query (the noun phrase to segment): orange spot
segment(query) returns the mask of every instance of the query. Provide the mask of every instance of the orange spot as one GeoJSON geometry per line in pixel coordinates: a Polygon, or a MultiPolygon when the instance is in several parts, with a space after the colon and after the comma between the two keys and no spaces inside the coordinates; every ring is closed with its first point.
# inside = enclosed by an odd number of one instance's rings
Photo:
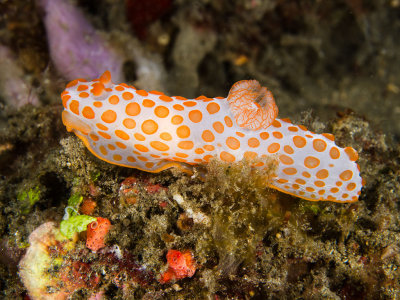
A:
{"type": "Polygon", "coordinates": [[[142,134],[138,133],[135,133],[134,136],[138,141],[144,141],[145,139],[145,138],[142,134]]]}
{"type": "Polygon", "coordinates": [[[321,139],[315,139],[313,142],[313,147],[316,151],[321,152],[322,152],[326,149],[327,145],[325,141],[321,139]]]}
{"type": "Polygon", "coordinates": [[[182,111],[184,110],[184,107],[183,106],[179,104],[175,104],[174,106],[173,104],[173,107],[175,110],[182,111]]]}
{"type": "Polygon", "coordinates": [[[291,146],[285,145],[284,147],[284,151],[289,154],[293,154],[294,152],[293,148],[291,146]]]}
{"type": "Polygon", "coordinates": [[[107,155],[108,153],[108,152],[104,146],[102,144],[99,148],[100,151],[103,155],[107,155]]]}
{"type": "Polygon", "coordinates": [[[328,133],[322,133],[323,136],[332,141],[334,141],[334,136],[332,134],[328,133]]]}
{"type": "Polygon", "coordinates": [[[287,183],[289,181],[285,179],[278,179],[277,182],[283,184],[283,183],[287,183]]]}
{"type": "Polygon", "coordinates": [[[324,187],[325,185],[326,184],[322,181],[318,181],[320,180],[314,182],[314,184],[318,187],[324,187]]]}
{"type": "Polygon", "coordinates": [[[126,149],[128,147],[126,145],[120,142],[116,142],[115,144],[120,148],[122,149],[126,149]]]}
{"type": "Polygon", "coordinates": [[[256,148],[259,147],[260,143],[260,141],[256,138],[250,138],[248,141],[248,146],[252,148],[256,148]]]}
{"type": "Polygon", "coordinates": [[[148,92],[144,90],[137,90],[136,93],[141,96],[144,96],[142,97],[148,96],[148,92]]]}
{"type": "Polygon", "coordinates": [[[299,184],[303,184],[302,185],[306,184],[306,181],[302,179],[296,179],[295,182],[299,184]]]}
{"type": "Polygon", "coordinates": [[[225,115],[224,119],[226,126],[231,127],[233,126],[233,123],[230,117],[226,116],[225,115]]]}
{"type": "Polygon", "coordinates": [[[274,133],[273,131],[273,136],[278,139],[284,138],[283,137],[282,133],[275,131],[274,133]]]}
{"type": "Polygon", "coordinates": [[[169,150],[169,146],[161,142],[157,141],[152,141],[151,143],[150,141],[150,146],[159,151],[165,151],[169,150]]]}
{"type": "Polygon", "coordinates": [[[158,125],[155,121],[151,120],[147,120],[143,122],[141,128],[143,132],[150,135],[151,134],[155,133],[158,129],[158,125]]]}
{"type": "Polygon", "coordinates": [[[188,156],[189,155],[185,153],[181,153],[179,152],[175,154],[177,155],[176,156],[183,158],[187,158],[188,156]]]}
{"type": "Polygon", "coordinates": [[[148,161],[148,158],[147,158],[143,156],[138,156],[137,158],[142,161],[148,161]]]}
{"type": "Polygon", "coordinates": [[[303,148],[306,144],[307,143],[305,138],[304,138],[300,136],[294,136],[293,139],[293,141],[296,147],[299,148],[303,148]]]}
{"type": "Polygon", "coordinates": [[[69,107],[70,107],[71,112],[76,113],[74,114],[79,115],[79,102],[76,100],[72,100],[70,103],[69,107]]]}
{"type": "Polygon", "coordinates": [[[74,80],[70,82],[66,85],[66,88],[69,88],[74,86],[78,83],[78,79],[76,80],[74,80]]]}
{"type": "Polygon", "coordinates": [[[204,150],[200,148],[196,148],[198,149],[195,149],[195,153],[198,154],[203,154],[204,152],[204,150]]]}
{"type": "Polygon", "coordinates": [[[122,94],[122,98],[125,100],[129,100],[133,99],[134,96],[133,95],[131,92],[125,92],[122,94]]]}
{"type": "Polygon", "coordinates": [[[303,174],[302,175],[307,178],[310,178],[311,177],[310,173],[309,173],[305,171],[301,173],[303,174]]]}
{"type": "Polygon", "coordinates": [[[78,97],[85,98],[89,97],[89,94],[86,92],[82,92],[78,95],[80,96],[78,97]]]}
{"type": "Polygon", "coordinates": [[[132,129],[136,127],[136,123],[133,119],[127,118],[126,117],[123,121],[123,125],[128,129],[132,129]]]}
{"type": "Polygon", "coordinates": [[[164,132],[160,134],[160,138],[163,140],[168,141],[172,140],[172,136],[168,133],[166,132],[164,132]]]}
{"type": "Polygon", "coordinates": [[[349,195],[347,193],[343,193],[345,194],[342,194],[342,198],[344,198],[344,199],[348,197],[349,195]]]}
{"type": "Polygon", "coordinates": [[[187,98],[180,96],[174,96],[175,99],[180,100],[187,100],[187,98]]]}
{"type": "Polygon", "coordinates": [[[343,172],[338,176],[344,181],[347,181],[351,179],[353,176],[353,172],[351,170],[347,170],[343,172]]]}
{"type": "Polygon", "coordinates": [[[268,139],[269,137],[269,133],[267,132],[264,132],[260,133],[260,138],[264,140],[268,139]]]}
{"type": "Polygon", "coordinates": [[[95,96],[100,96],[102,94],[105,89],[105,86],[101,83],[97,82],[93,84],[92,83],[92,88],[90,92],[95,96]]]}
{"type": "Polygon", "coordinates": [[[334,159],[338,159],[340,156],[340,152],[337,147],[332,147],[329,153],[331,158],[334,159]]]}
{"type": "Polygon", "coordinates": [[[316,174],[316,177],[319,179],[324,179],[328,177],[329,175],[329,174],[328,170],[324,169],[319,170],[316,174]]]}
{"type": "Polygon", "coordinates": [[[252,160],[258,157],[258,154],[256,152],[250,151],[246,151],[243,156],[245,158],[249,160],[252,160]]]}
{"type": "Polygon", "coordinates": [[[314,192],[316,190],[314,188],[310,187],[306,187],[306,191],[310,192],[314,192]]]}
{"type": "Polygon", "coordinates": [[[93,105],[98,108],[102,107],[103,103],[99,101],[95,101],[94,100],[93,105]]]}
{"type": "Polygon", "coordinates": [[[62,96],[62,103],[65,109],[66,108],[67,108],[66,104],[67,102],[71,97],[70,95],[66,95],[62,96]]]}
{"type": "Polygon", "coordinates": [[[95,116],[95,114],[92,108],[87,106],[85,106],[82,111],[82,115],[86,118],[89,119],[93,119],[95,116]]]}
{"type": "Polygon", "coordinates": [[[208,162],[214,157],[211,155],[206,155],[203,157],[203,161],[204,159],[207,163],[208,162]]]}
{"type": "Polygon", "coordinates": [[[106,71],[101,75],[99,79],[102,84],[106,84],[110,82],[111,80],[111,74],[108,70],[106,71]]]}
{"type": "Polygon", "coordinates": [[[286,155],[283,154],[279,156],[280,161],[284,164],[289,165],[293,164],[294,162],[292,158],[286,155]]]}
{"type": "Polygon", "coordinates": [[[213,134],[210,130],[204,130],[202,134],[202,139],[206,142],[210,142],[214,141],[215,138],[213,134]]]}
{"type": "Polygon", "coordinates": [[[143,152],[148,152],[149,150],[148,148],[140,144],[135,144],[134,146],[138,151],[143,152]]]}
{"type": "Polygon", "coordinates": [[[120,138],[124,140],[129,140],[129,135],[125,132],[121,130],[115,130],[115,134],[120,138]]]}
{"type": "Polygon", "coordinates": [[[127,159],[128,161],[134,163],[132,162],[136,162],[136,159],[134,157],[130,156],[128,156],[127,159]]]}
{"type": "Polygon", "coordinates": [[[144,107],[152,107],[156,104],[155,103],[153,100],[148,99],[144,99],[142,103],[144,107]]]}
{"type": "Polygon", "coordinates": [[[341,181],[337,181],[336,184],[338,186],[342,186],[343,183],[341,181]]]}
{"type": "Polygon", "coordinates": [[[139,114],[141,110],[140,105],[138,103],[134,102],[133,103],[129,103],[126,107],[125,111],[126,113],[127,114],[131,116],[135,116],[139,114]]]}
{"type": "Polygon", "coordinates": [[[101,136],[106,139],[111,139],[111,136],[107,133],[100,131],[97,133],[101,136]]]}
{"type": "Polygon", "coordinates": [[[183,121],[183,117],[179,115],[176,115],[171,118],[171,123],[175,125],[181,124],[183,121]]]}
{"type": "Polygon", "coordinates": [[[115,87],[115,90],[119,91],[123,91],[126,89],[122,86],[118,85],[115,87]]]}
{"type": "Polygon", "coordinates": [[[176,132],[178,136],[179,137],[183,139],[184,138],[186,138],[190,136],[190,130],[188,126],[184,125],[181,125],[183,126],[178,127],[176,131],[176,132]]]}
{"type": "Polygon", "coordinates": [[[295,175],[297,173],[297,169],[293,168],[286,168],[282,170],[286,175],[295,175]]]}
{"type": "Polygon", "coordinates": [[[239,148],[240,147],[240,143],[239,140],[233,137],[228,137],[226,140],[226,142],[227,146],[233,150],[235,150],[239,148]]]}
{"type": "Polygon", "coordinates": [[[292,123],[290,119],[288,118],[281,118],[283,119],[279,119],[284,122],[292,124],[290,123],[292,123]]]}
{"type": "Polygon", "coordinates": [[[323,195],[325,192],[325,190],[319,190],[318,193],[319,195],[323,195]]]}
{"type": "Polygon", "coordinates": [[[110,144],[108,144],[107,147],[111,150],[115,150],[116,148],[114,145],[110,144]]]}
{"type": "Polygon", "coordinates": [[[152,162],[148,162],[144,165],[148,168],[151,169],[154,165],[154,163],[152,162]]]}
{"type": "Polygon", "coordinates": [[[159,95],[159,99],[165,102],[171,102],[174,100],[170,97],[165,95],[161,95],[160,97],[159,95]]]}
{"type": "Polygon", "coordinates": [[[157,106],[154,111],[155,115],[160,118],[164,118],[168,116],[169,114],[169,109],[167,107],[163,106],[157,106]]]}
{"type": "Polygon", "coordinates": [[[280,122],[279,121],[275,119],[272,123],[271,125],[274,127],[279,128],[282,126],[280,122]]]}
{"type": "Polygon", "coordinates": [[[279,151],[280,147],[280,144],[277,143],[273,143],[267,148],[269,149],[267,149],[269,153],[277,153],[275,152],[279,151]]]}
{"type": "Polygon", "coordinates": [[[225,151],[222,151],[220,154],[221,161],[222,160],[228,162],[233,162],[235,161],[235,157],[231,154],[225,151]]]}
{"type": "Polygon", "coordinates": [[[118,96],[114,95],[113,94],[110,98],[109,96],[108,102],[109,100],[109,103],[115,105],[119,103],[119,99],[118,96]]]}
{"type": "Polygon", "coordinates": [[[299,189],[300,188],[298,184],[292,184],[292,188],[295,189],[299,189]]]}
{"type": "Polygon", "coordinates": [[[114,162],[115,161],[121,161],[122,160],[122,156],[118,154],[117,154],[113,155],[114,162]]]}
{"type": "Polygon", "coordinates": [[[334,187],[329,190],[333,193],[336,193],[340,190],[336,187],[334,187]]]}
{"type": "Polygon", "coordinates": [[[109,128],[100,123],[97,123],[96,125],[99,129],[107,131],[108,129],[109,128]]]}
{"type": "Polygon", "coordinates": [[[288,130],[292,132],[297,132],[298,130],[298,128],[294,126],[290,126],[289,125],[288,130]]]}
{"type": "MultiPolygon", "coordinates": [[[[214,114],[218,112],[220,109],[220,108],[219,104],[214,102],[210,102],[207,106],[207,110],[210,114],[214,114]]],[[[226,125],[230,127],[232,126],[226,125]]]]}
{"type": "Polygon", "coordinates": [[[108,110],[106,111],[102,114],[101,119],[106,123],[111,123],[115,122],[116,118],[117,118],[117,114],[112,110],[108,110]]]}
{"type": "Polygon", "coordinates": [[[203,148],[208,151],[212,151],[216,148],[212,145],[204,145],[203,148]]]}
{"type": "Polygon", "coordinates": [[[178,147],[182,149],[189,150],[193,148],[194,144],[192,141],[182,141],[178,143],[178,147]]]}
{"type": "Polygon", "coordinates": [[[356,184],[352,182],[353,183],[349,183],[347,186],[347,190],[351,191],[355,189],[356,188],[356,184]]]}
{"type": "Polygon", "coordinates": [[[153,90],[148,92],[151,94],[158,95],[164,95],[164,93],[159,91],[153,90]]]}
{"type": "Polygon", "coordinates": [[[236,134],[240,137],[244,137],[245,135],[241,132],[236,132],[236,134]]]}
{"type": "Polygon", "coordinates": [[[77,89],[77,91],[83,91],[89,88],[88,87],[87,85],[79,85],[77,89]]]}
{"type": "Polygon", "coordinates": [[[188,107],[192,107],[196,105],[197,103],[194,101],[186,101],[182,103],[184,104],[183,105],[187,106],[188,107]]]}
{"type": "Polygon", "coordinates": [[[92,140],[97,141],[99,140],[99,137],[98,136],[94,134],[91,134],[89,135],[92,140]]]}
{"type": "Polygon", "coordinates": [[[190,120],[194,123],[198,123],[199,122],[202,120],[202,115],[201,111],[197,110],[193,110],[191,111],[190,111],[188,115],[190,120]]]}
{"type": "Polygon", "coordinates": [[[358,153],[351,147],[347,147],[345,148],[344,149],[345,153],[346,153],[351,161],[356,161],[358,158],[358,153]]]}
{"type": "Polygon", "coordinates": [[[218,133],[223,133],[224,130],[224,126],[221,122],[217,121],[218,122],[214,122],[213,125],[214,130],[218,133]]]}
{"type": "Polygon", "coordinates": [[[306,127],[302,125],[298,125],[299,128],[304,131],[307,131],[307,128],[306,127]]]}
{"type": "Polygon", "coordinates": [[[308,168],[310,168],[310,169],[318,167],[320,163],[320,160],[318,158],[311,156],[307,156],[309,157],[306,157],[304,161],[304,165],[308,168]]]}

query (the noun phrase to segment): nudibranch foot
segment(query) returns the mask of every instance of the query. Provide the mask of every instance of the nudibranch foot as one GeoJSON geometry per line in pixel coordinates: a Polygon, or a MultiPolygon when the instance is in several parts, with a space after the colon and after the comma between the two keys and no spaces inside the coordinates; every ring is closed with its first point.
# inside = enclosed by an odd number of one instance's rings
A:
{"type": "Polygon", "coordinates": [[[80,79],[72,81],[61,95],[64,108],[62,118],[67,130],[75,133],[95,156],[112,164],[139,169],[149,172],[158,172],[173,167],[179,168],[183,171],[191,173],[191,165],[208,163],[213,157],[229,163],[240,161],[244,159],[260,161],[254,167],[263,170],[269,169],[268,164],[261,162],[263,158],[271,157],[278,162],[275,173],[270,186],[281,191],[307,200],[345,202],[357,201],[363,184],[356,161],[359,155],[352,147],[341,148],[336,145],[332,134],[317,134],[309,131],[302,125],[294,125],[287,119],[276,119],[278,110],[271,92],[254,80],[237,82],[232,88],[227,98],[209,98],[202,96],[195,99],[188,99],[177,96],[168,96],[160,92],[139,90],[123,83],[119,84],[112,83],[110,73],[106,71],[101,77],[90,82],[80,79]]]}

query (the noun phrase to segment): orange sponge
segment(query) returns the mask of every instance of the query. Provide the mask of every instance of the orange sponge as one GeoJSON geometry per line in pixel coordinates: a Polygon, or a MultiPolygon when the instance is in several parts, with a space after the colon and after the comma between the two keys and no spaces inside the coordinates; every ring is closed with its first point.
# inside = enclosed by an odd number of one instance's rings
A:
{"type": "Polygon", "coordinates": [[[111,224],[109,220],[105,218],[98,217],[97,220],[87,225],[87,235],[86,246],[93,251],[96,251],[104,247],[105,247],[105,237],[107,234],[111,226],[111,224]]]}

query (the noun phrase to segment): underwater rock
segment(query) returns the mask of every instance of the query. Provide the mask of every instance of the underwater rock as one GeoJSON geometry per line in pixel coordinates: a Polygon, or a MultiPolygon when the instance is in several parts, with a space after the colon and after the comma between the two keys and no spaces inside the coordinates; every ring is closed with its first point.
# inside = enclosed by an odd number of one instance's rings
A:
{"type": "Polygon", "coordinates": [[[37,95],[31,84],[24,79],[24,73],[21,67],[17,63],[15,58],[12,54],[10,49],[0,44],[0,68],[3,72],[0,72],[0,95],[8,105],[18,108],[26,104],[39,105],[39,100],[37,95]]]}

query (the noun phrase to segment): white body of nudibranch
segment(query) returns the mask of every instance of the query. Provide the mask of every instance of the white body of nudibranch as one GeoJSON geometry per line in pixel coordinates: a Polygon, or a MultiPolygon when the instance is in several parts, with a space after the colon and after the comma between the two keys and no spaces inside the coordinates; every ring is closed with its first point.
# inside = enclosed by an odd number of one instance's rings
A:
{"type": "MultiPolygon", "coordinates": [[[[227,98],[209,98],[202,96],[192,100],[177,96],[169,97],[160,92],[139,90],[125,84],[114,85],[108,71],[99,78],[91,82],[81,79],[75,80],[68,84],[61,96],[64,108],[63,121],[68,130],[74,132],[94,155],[110,163],[152,172],[157,172],[172,167],[181,167],[187,164],[207,163],[213,156],[227,162],[241,161],[243,158],[254,159],[270,155],[274,155],[279,163],[271,186],[281,191],[309,200],[327,200],[339,202],[357,201],[363,184],[356,161],[359,155],[352,147],[340,148],[334,142],[333,136],[329,134],[316,134],[309,131],[303,126],[294,125],[287,119],[276,119],[278,111],[271,93],[254,80],[237,82],[231,89],[227,98]]],[[[259,162],[255,167],[264,168],[263,162],[259,162]]]]}

